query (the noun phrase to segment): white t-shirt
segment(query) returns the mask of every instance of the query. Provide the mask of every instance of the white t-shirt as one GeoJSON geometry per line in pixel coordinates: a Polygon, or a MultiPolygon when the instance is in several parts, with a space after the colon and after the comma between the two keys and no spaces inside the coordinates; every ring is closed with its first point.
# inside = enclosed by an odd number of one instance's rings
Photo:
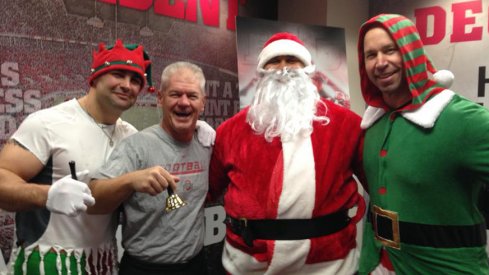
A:
{"type": "MultiPolygon", "coordinates": [[[[73,99],[47,109],[41,110],[32,114],[26,118],[12,137],[36,156],[45,166],[39,175],[30,181],[34,182],[50,184],[65,176],[70,174],[69,161],[76,161],[76,171],[90,170],[90,174],[86,178],[78,180],[88,182],[92,175],[105,161],[115,147],[122,139],[138,131],[132,125],[120,119],[113,125],[106,125],[103,130],[81,107],[77,100],[73,99]],[[111,136],[114,146],[109,145],[110,140],[107,135],[111,136]]],[[[18,212],[16,216],[16,228],[17,240],[25,249],[26,259],[34,249],[39,249],[41,256],[52,249],[58,251],[62,250],[80,259],[84,251],[88,257],[92,252],[92,258],[95,262],[102,253],[110,252],[111,259],[115,259],[115,230],[117,225],[115,215],[90,215],[83,213],[75,217],[52,213],[45,209],[38,209],[33,211],[18,212]]],[[[113,266],[117,261],[112,261],[113,266]]]]}

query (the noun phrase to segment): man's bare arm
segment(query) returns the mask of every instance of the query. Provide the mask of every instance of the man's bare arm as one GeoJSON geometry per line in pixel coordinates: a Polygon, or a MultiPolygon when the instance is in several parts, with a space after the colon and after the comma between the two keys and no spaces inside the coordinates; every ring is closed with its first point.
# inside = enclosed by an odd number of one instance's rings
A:
{"type": "Polygon", "coordinates": [[[9,140],[0,152],[0,208],[9,211],[19,211],[33,209],[41,207],[45,207],[49,188],[49,185],[35,184],[26,182],[42,171],[43,165],[37,157],[20,144],[14,140],[9,140]]]}

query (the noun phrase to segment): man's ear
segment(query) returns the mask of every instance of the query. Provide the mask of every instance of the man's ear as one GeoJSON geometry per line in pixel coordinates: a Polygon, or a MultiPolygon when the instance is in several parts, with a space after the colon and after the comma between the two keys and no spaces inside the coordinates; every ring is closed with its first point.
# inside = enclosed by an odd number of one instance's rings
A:
{"type": "Polygon", "coordinates": [[[200,114],[203,114],[204,112],[207,98],[207,94],[206,96],[205,94],[202,100],[203,100],[203,105],[200,111],[200,114]]]}
{"type": "Polygon", "coordinates": [[[156,92],[157,100],[160,101],[163,99],[163,91],[161,90],[156,90],[156,92]]]}
{"type": "Polygon", "coordinates": [[[100,77],[97,77],[91,81],[90,86],[91,88],[95,88],[97,84],[97,82],[99,78],[100,77]]]}

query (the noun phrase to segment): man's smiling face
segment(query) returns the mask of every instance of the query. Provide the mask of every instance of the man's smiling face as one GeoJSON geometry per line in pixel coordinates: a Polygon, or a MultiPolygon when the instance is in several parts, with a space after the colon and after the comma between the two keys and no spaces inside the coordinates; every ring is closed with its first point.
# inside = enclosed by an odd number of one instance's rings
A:
{"type": "Polygon", "coordinates": [[[179,70],[171,76],[169,84],[165,90],[159,92],[158,99],[163,111],[163,115],[162,126],[171,136],[177,140],[186,142],[191,139],[195,130],[196,122],[200,114],[204,111],[205,103],[205,97],[203,92],[200,87],[200,82],[193,72],[184,68],[179,70]]]}

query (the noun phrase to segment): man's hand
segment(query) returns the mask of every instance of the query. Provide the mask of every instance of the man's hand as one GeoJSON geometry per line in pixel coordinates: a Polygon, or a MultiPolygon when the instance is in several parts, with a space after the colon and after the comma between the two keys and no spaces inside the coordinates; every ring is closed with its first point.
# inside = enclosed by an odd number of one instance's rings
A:
{"type": "Polygon", "coordinates": [[[172,190],[176,190],[176,184],[179,180],[179,178],[172,175],[161,166],[156,166],[146,169],[137,171],[130,173],[130,182],[132,183],[132,187],[135,192],[140,192],[149,194],[154,196],[162,192],[168,188],[172,188],[172,190]]]}
{"type": "Polygon", "coordinates": [[[204,146],[206,147],[210,147],[214,145],[215,138],[216,134],[215,130],[206,122],[202,120],[197,120],[196,127],[198,141],[204,146]]]}
{"type": "MultiPolygon", "coordinates": [[[[95,200],[91,194],[90,189],[86,183],[72,179],[70,174],[53,183],[48,192],[48,196],[46,206],[49,211],[60,214],[64,214],[72,217],[86,211],[88,206],[92,206],[95,204],[95,200]]],[[[78,178],[82,178],[88,175],[89,171],[85,170],[77,173],[78,178]]]]}
{"type": "Polygon", "coordinates": [[[144,193],[155,196],[169,188],[176,191],[176,184],[179,180],[179,178],[172,175],[161,166],[156,166],[130,172],[112,178],[92,179],[89,185],[95,198],[97,199],[97,205],[88,208],[88,214],[106,214],[115,211],[119,206],[136,192],[144,193]]]}

